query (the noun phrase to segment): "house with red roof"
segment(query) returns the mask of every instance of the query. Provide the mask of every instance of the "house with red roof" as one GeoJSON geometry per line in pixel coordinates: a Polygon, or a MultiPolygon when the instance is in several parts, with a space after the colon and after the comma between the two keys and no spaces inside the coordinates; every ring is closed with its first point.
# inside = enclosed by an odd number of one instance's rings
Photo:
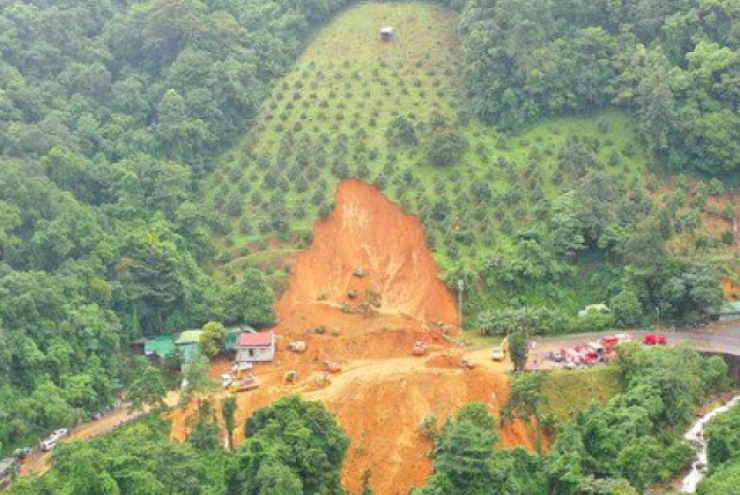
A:
{"type": "Polygon", "coordinates": [[[248,362],[267,362],[273,360],[275,353],[275,333],[271,332],[258,332],[254,333],[246,332],[242,333],[239,337],[237,347],[237,354],[236,359],[237,363],[248,362]]]}

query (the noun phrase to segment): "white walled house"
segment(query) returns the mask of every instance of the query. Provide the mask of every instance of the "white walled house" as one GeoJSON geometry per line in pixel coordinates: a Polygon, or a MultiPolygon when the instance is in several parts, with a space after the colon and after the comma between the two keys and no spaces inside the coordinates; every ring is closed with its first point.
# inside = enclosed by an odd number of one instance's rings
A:
{"type": "Polygon", "coordinates": [[[240,335],[237,346],[236,362],[268,362],[273,360],[275,353],[275,336],[274,332],[265,332],[251,333],[245,332],[240,335]]]}

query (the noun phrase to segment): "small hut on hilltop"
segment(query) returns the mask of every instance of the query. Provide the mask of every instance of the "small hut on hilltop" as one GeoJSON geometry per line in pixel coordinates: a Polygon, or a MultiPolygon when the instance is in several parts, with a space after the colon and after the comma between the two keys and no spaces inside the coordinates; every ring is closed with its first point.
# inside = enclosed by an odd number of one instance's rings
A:
{"type": "Polygon", "coordinates": [[[387,41],[385,42],[393,41],[394,37],[394,28],[390,26],[387,26],[380,29],[380,37],[382,41],[387,41]]]}

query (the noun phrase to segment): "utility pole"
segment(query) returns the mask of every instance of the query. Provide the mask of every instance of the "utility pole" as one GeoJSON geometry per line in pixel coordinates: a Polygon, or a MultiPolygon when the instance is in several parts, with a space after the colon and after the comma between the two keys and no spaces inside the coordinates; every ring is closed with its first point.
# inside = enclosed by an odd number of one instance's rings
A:
{"type": "Polygon", "coordinates": [[[659,307],[656,307],[655,309],[657,317],[656,331],[659,331],[660,325],[660,311],[659,307]]]}
{"type": "Polygon", "coordinates": [[[459,319],[458,324],[459,322],[459,331],[462,331],[463,319],[462,295],[465,285],[464,281],[461,278],[457,281],[458,295],[458,299],[459,319]]]}

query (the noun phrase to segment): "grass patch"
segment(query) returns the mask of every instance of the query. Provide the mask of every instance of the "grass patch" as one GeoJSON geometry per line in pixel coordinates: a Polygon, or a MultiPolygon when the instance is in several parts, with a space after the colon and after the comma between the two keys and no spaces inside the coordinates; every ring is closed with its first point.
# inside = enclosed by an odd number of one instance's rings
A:
{"type": "Polygon", "coordinates": [[[585,409],[594,401],[603,403],[621,392],[621,388],[617,366],[611,365],[609,366],[599,366],[585,370],[574,371],[568,370],[554,370],[545,374],[543,382],[543,393],[547,399],[547,404],[542,407],[542,414],[553,414],[562,420],[570,420],[573,414],[585,409]]]}

